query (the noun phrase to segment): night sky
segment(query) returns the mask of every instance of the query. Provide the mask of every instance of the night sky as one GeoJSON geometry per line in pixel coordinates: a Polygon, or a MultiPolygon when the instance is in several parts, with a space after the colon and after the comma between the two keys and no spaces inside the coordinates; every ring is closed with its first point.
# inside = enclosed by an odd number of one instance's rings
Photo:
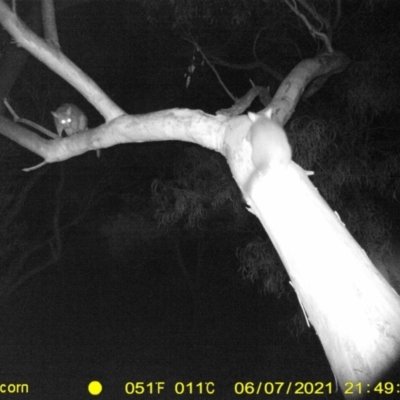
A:
{"type": "MultiPolygon", "coordinates": [[[[103,398],[128,398],[129,382],[166,383],[161,395],[146,393],[142,398],[174,399],[183,397],[174,393],[175,383],[213,383],[216,399],[238,398],[242,382],[322,382],[335,391],[335,380],[313,328],[297,336],[295,318],[305,325],[298,302],[260,224],[249,213],[223,156],[195,145],[178,142],[127,144],[103,150],[99,160],[93,152],[25,174],[20,169],[38,164],[41,159],[0,136],[3,151],[0,196],[2,219],[15,206],[18,211],[4,233],[0,231],[2,278],[6,282],[18,264],[21,268],[8,287],[38,269],[5,298],[2,294],[0,320],[0,382],[29,382],[31,399],[86,399],[88,382],[96,380],[103,384],[103,398]],[[270,270],[245,268],[252,254],[245,250],[248,243],[262,243],[274,267],[270,270]],[[24,190],[35,179],[22,204],[16,205],[24,190]],[[59,242],[55,236],[55,220],[58,224],[59,242]]],[[[176,107],[198,109],[212,114],[233,104],[192,42],[196,41],[214,64],[227,87],[239,98],[250,89],[250,80],[275,92],[282,78],[302,60],[323,51],[322,44],[312,39],[303,24],[280,3],[267,10],[265,2],[225,2],[209,11],[198,2],[175,2],[175,10],[168,1],[153,2],[129,1],[89,1],[56,12],[62,51],[100,86],[126,113],[139,114],[176,107]],[[257,58],[276,71],[275,75],[260,67],[238,68],[254,62],[254,39],[264,26],[256,46],[257,58]],[[196,66],[188,84],[188,72],[191,65],[196,66]]],[[[399,157],[398,121],[399,65],[397,2],[378,3],[372,9],[360,2],[345,3],[333,35],[333,46],[351,58],[351,64],[344,73],[332,76],[317,94],[300,102],[286,128],[297,164],[317,172],[314,182],[331,206],[338,211],[357,240],[380,255],[380,245],[397,234],[399,157]],[[331,126],[309,140],[295,129],[305,128],[307,118],[331,126]],[[369,218],[382,228],[368,231],[369,218]],[[366,164],[378,174],[376,178],[362,167],[366,164]]],[[[17,113],[54,131],[51,113],[65,102],[77,104],[87,115],[90,128],[105,122],[80,94],[33,57],[29,57],[8,98],[17,113]]],[[[336,10],[333,3],[321,12],[333,22],[336,10]]],[[[22,1],[21,13],[25,18],[31,12],[22,1]]],[[[2,31],[1,42],[5,49],[10,39],[2,31]]],[[[250,109],[256,112],[263,107],[257,99],[250,109]]],[[[335,392],[325,398],[338,399],[342,396],[335,392]]],[[[300,397],[292,394],[282,395],[286,400],[300,397]]],[[[196,392],[191,398],[209,398],[196,392]]]]}

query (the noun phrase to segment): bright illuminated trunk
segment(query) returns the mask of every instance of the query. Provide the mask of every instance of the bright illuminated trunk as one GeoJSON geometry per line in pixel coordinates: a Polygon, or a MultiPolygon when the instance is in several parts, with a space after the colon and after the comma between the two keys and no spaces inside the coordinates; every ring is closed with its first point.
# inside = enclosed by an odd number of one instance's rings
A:
{"type": "MultiPolygon", "coordinates": [[[[370,261],[365,252],[357,243],[334,212],[328,206],[301,168],[292,162],[288,167],[282,168],[270,169],[267,174],[256,178],[248,196],[251,209],[260,220],[269,235],[283,262],[299,298],[324,347],[326,355],[343,392],[351,386],[345,382],[360,383],[364,393],[368,385],[380,380],[400,356],[400,298],[370,261]]],[[[353,398],[357,395],[359,389],[353,388],[353,398]]]]}

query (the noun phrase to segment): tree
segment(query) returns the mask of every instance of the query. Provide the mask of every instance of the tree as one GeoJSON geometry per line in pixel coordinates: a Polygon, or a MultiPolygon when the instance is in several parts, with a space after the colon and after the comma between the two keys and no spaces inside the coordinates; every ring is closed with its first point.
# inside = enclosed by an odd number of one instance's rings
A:
{"type": "MultiPolygon", "coordinates": [[[[4,2],[0,2],[0,21],[20,45],[73,85],[105,118],[106,124],[78,135],[62,139],[47,140],[3,118],[0,119],[0,129],[2,134],[43,158],[48,163],[62,161],[90,150],[110,147],[121,143],[166,140],[179,140],[193,142],[221,153],[226,157],[232,173],[251,210],[262,223],[280,256],[307,316],[320,338],[342,391],[349,388],[348,382],[367,384],[375,383],[395,364],[400,352],[400,298],[376,269],[363,250],[348,232],[341,221],[319,194],[309,178],[311,174],[292,161],[284,140],[285,134],[281,128],[289,120],[300,100],[316,95],[334,74],[342,73],[350,63],[347,56],[333,49],[331,24],[307,1],[285,1],[285,6],[294,14],[287,14],[302,21],[311,35],[323,44],[324,51],[302,60],[282,80],[272,100],[268,102],[258,122],[246,115],[240,115],[258,94],[264,100],[269,98],[265,91],[255,86],[229,109],[221,110],[216,117],[203,112],[183,109],[171,109],[140,116],[128,116],[88,77],[60,52],[54,39],[48,44],[31,33],[7,7],[4,2]],[[261,133],[265,130],[274,132],[274,142],[261,133]],[[270,151],[268,146],[274,146],[280,157],[275,163],[275,152],[270,151]],[[321,28],[317,29],[311,21],[312,17],[321,28]],[[340,299],[336,294],[340,287],[340,299]]],[[[182,19],[193,17],[198,10],[193,2],[185,14],[180,14],[182,19]]],[[[203,53],[205,59],[211,65],[217,62],[203,53]]],[[[189,38],[200,52],[201,48],[193,38],[189,38]]],[[[340,17],[341,10],[339,1],[336,16],[340,17]]],[[[254,49],[259,42],[255,40],[254,49]]]]}

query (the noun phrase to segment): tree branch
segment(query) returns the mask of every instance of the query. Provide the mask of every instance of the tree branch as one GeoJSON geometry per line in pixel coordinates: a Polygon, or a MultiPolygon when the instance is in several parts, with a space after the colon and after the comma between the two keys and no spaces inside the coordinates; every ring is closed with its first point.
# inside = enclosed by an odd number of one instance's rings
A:
{"type": "Polygon", "coordinates": [[[33,33],[10,9],[2,0],[0,0],[0,22],[7,31],[12,35],[19,45],[25,49],[63,78],[79,91],[104,117],[108,121],[124,114],[123,110],[114,103],[99,87],[96,83],[61,52],[33,33]]]}
{"type": "Polygon", "coordinates": [[[214,66],[209,60],[198,44],[199,43],[195,42],[193,38],[186,38],[185,40],[189,41],[189,42],[195,46],[197,51],[201,54],[203,58],[217,77],[217,79],[223,88],[230,98],[234,101],[238,100],[237,99],[229,90],[222,80],[218,72],[214,66]]]}
{"type": "MultiPolygon", "coordinates": [[[[330,39],[326,34],[322,33],[316,28],[312,25],[304,14],[299,11],[295,0],[294,0],[292,5],[290,0],[284,0],[289,7],[304,23],[307,27],[311,34],[314,38],[318,38],[323,41],[325,45],[328,52],[333,52],[333,50],[330,39]]],[[[323,18],[319,16],[305,1],[300,1],[312,14],[314,16],[318,15],[317,20],[321,22],[323,18]]]]}
{"type": "Polygon", "coordinates": [[[60,48],[58,34],[56,24],[55,12],[53,0],[41,0],[42,10],[42,16],[44,32],[44,36],[48,43],[59,49],[60,48]]]}

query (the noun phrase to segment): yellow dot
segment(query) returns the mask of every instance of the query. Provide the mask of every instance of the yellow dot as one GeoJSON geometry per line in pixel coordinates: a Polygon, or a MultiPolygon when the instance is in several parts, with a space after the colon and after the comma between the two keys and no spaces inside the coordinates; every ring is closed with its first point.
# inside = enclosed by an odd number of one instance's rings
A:
{"type": "Polygon", "coordinates": [[[96,381],[93,381],[89,383],[88,388],[89,393],[93,395],[98,395],[100,394],[102,390],[102,386],[100,382],[96,381]]]}

